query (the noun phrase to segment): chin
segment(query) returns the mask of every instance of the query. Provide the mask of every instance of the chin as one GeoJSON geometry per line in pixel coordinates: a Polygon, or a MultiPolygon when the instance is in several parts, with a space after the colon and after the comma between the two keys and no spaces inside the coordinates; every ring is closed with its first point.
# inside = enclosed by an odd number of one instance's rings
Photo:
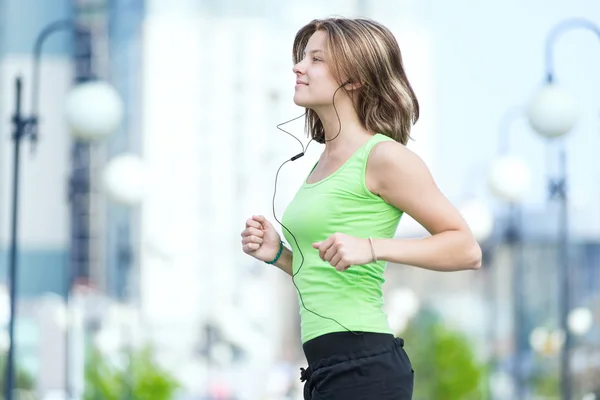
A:
{"type": "Polygon", "coordinates": [[[294,103],[298,106],[303,108],[315,110],[315,109],[323,106],[327,104],[325,103],[321,103],[313,101],[310,101],[303,96],[299,96],[297,93],[293,98],[294,103]]]}
{"type": "Polygon", "coordinates": [[[307,101],[298,96],[294,96],[293,100],[296,105],[301,107],[310,108],[310,102],[307,101]]]}

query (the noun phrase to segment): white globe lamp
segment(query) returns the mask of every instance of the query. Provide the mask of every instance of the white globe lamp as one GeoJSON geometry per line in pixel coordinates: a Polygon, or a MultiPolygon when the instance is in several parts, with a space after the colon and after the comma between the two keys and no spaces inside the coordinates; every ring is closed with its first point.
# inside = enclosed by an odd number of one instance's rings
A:
{"type": "Polygon", "coordinates": [[[102,185],[108,196],[113,201],[124,206],[133,207],[139,205],[143,200],[145,196],[147,183],[145,167],[143,162],[139,156],[131,153],[126,153],[115,157],[109,161],[104,170],[102,176],[102,185]]]}
{"type": "Polygon", "coordinates": [[[505,201],[513,203],[517,202],[521,202],[526,195],[531,186],[532,178],[531,170],[525,162],[519,158],[514,156],[509,155],[500,157],[493,162],[488,174],[488,184],[493,195],[505,201]]]}
{"type": "Polygon", "coordinates": [[[108,83],[100,81],[90,81],[75,86],[67,96],[65,107],[65,118],[73,136],[78,139],[87,142],[102,140],[113,134],[119,127],[122,122],[124,113],[124,108],[123,103],[116,89],[108,83]]]}
{"type": "Polygon", "coordinates": [[[536,327],[530,334],[529,339],[529,343],[533,350],[540,354],[544,353],[546,350],[547,344],[549,340],[550,336],[549,330],[544,327],[536,327]]]}
{"type": "Polygon", "coordinates": [[[485,202],[478,200],[471,200],[460,207],[460,212],[470,228],[473,235],[478,242],[484,242],[492,236],[494,225],[494,216],[492,212],[485,202]]]}
{"type": "Polygon", "coordinates": [[[537,327],[530,333],[529,340],[530,345],[537,354],[548,356],[556,354],[561,349],[564,344],[565,336],[561,330],[550,330],[543,327],[537,327]]]}
{"type": "Polygon", "coordinates": [[[571,310],[568,316],[568,325],[569,329],[573,334],[577,335],[582,336],[588,333],[591,328],[593,324],[593,314],[588,308],[584,307],[578,307],[571,310]]]}
{"type": "Polygon", "coordinates": [[[575,99],[572,95],[554,84],[547,84],[538,91],[534,96],[528,108],[527,113],[528,120],[530,125],[537,133],[546,138],[554,138],[562,136],[569,132],[575,125],[578,117],[577,106],[575,99]]]}

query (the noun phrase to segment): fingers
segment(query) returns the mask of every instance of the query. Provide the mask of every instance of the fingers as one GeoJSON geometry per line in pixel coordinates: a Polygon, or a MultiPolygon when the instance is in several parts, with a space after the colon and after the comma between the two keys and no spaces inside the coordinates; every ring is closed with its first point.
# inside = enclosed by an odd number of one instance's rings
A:
{"type": "MultiPolygon", "coordinates": [[[[333,248],[334,241],[330,236],[328,239],[327,239],[319,245],[319,254],[320,258],[326,261],[330,261],[325,258],[325,255],[330,248],[332,248],[335,250],[335,248],[333,248]]],[[[334,255],[330,253],[330,259],[334,255]]]]}
{"type": "Polygon", "coordinates": [[[245,253],[251,253],[259,249],[260,248],[260,244],[254,243],[243,244],[242,248],[245,253]]]}
{"type": "Polygon", "coordinates": [[[243,237],[252,236],[256,236],[260,238],[262,238],[264,237],[264,233],[262,230],[252,227],[248,227],[242,231],[241,236],[243,237]]]}
{"type": "Polygon", "coordinates": [[[241,233],[242,239],[242,245],[243,251],[247,253],[255,251],[259,249],[263,242],[264,233],[263,231],[253,227],[248,227],[241,233]]]}
{"type": "Polygon", "coordinates": [[[271,225],[269,221],[262,215],[256,215],[252,217],[253,220],[261,224],[264,229],[266,229],[270,227],[271,225]]]}
{"type": "Polygon", "coordinates": [[[331,238],[329,238],[324,241],[312,243],[312,247],[319,250],[319,256],[322,260],[326,261],[330,261],[325,258],[326,251],[327,252],[331,247],[332,243],[331,238]]]}
{"type": "MultiPolygon", "coordinates": [[[[327,261],[329,261],[330,265],[334,267],[335,269],[339,271],[343,271],[347,270],[350,266],[346,261],[343,256],[343,253],[338,251],[334,253],[332,257],[328,259],[329,256],[326,252],[325,259],[327,261]]],[[[328,252],[333,250],[334,246],[333,245],[328,252]]]]}
{"type": "Polygon", "coordinates": [[[251,218],[246,221],[246,228],[241,233],[242,241],[242,250],[246,253],[251,253],[259,249],[262,244],[264,240],[264,234],[263,227],[260,222],[251,218]]]}
{"type": "Polygon", "coordinates": [[[251,255],[256,251],[260,249],[264,242],[266,234],[267,235],[273,236],[273,233],[269,234],[269,230],[273,228],[269,221],[262,215],[253,215],[252,217],[246,220],[246,227],[241,233],[242,241],[242,248],[244,252],[251,255]]]}
{"type": "MultiPolygon", "coordinates": [[[[339,254],[336,250],[335,246],[331,246],[325,251],[322,257],[323,260],[326,261],[331,262],[331,264],[335,266],[335,263],[332,262],[335,256],[337,256],[339,254]]],[[[341,253],[340,255],[340,259],[341,257],[341,253]]]]}
{"type": "Polygon", "coordinates": [[[252,243],[260,245],[263,243],[263,238],[257,236],[251,235],[252,236],[247,236],[243,237],[242,242],[243,245],[247,244],[252,243]]]}
{"type": "Polygon", "coordinates": [[[242,244],[244,245],[252,243],[260,245],[264,242],[262,241],[264,241],[262,237],[260,237],[253,235],[249,235],[251,236],[246,236],[242,238],[242,244]]]}
{"type": "Polygon", "coordinates": [[[246,227],[253,227],[259,229],[266,230],[271,229],[272,225],[271,224],[263,215],[253,215],[251,218],[246,221],[246,227]]]}
{"type": "Polygon", "coordinates": [[[346,251],[343,247],[338,234],[333,234],[324,241],[313,243],[313,247],[319,250],[319,257],[324,261],[329,262],[330,265],[334,267],[339,271],[346,271],[350,266],[347,260],[346,251]]]}
{"type": "Polygon", "coordinates": [[[342,258],[344,257],[340,257],[340,261],[337,262],[334,266],[338,271],[343,272],[341,271],[346,271],[351,266],[342,258]]]}
{"type": "Polygon", "coordinates": [[[262,226],[261,222],[258,221],[252,218],[246,220],[246,226],[247,228],[250,227],[258,229],[262,229],[263,226],[262,226]]]}
{"type": "Polygon", "coordinates": [[[331,265],[337,269],[337,264],[340,263],[341,259],[342,259],[341,254],[338,253],[334,255],[329,262],[330,264],[331,265]]]}

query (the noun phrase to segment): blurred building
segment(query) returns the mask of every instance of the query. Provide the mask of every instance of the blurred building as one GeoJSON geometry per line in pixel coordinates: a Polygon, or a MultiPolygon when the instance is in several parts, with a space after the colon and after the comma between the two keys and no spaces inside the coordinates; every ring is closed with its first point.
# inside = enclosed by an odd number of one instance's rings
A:
{"type": "MultiPolygon", "coordinates": [[[[64,120],[64,105],[67,93],[74,84],[95,77],[112,80],[122,76],[129,64],[111,66],[110,49],[120,43],[131,40],[131,21],[128,32],[124,33],[122,20],[132,16],[119,9],[120,19],[109,22],[109,14],[115,15],[116,2],[55,0],[43,2],[3,1],[0,10],[2,32],[0,66],[2,97],[0,105],[0,136],[6,139],[0,143],[0,271],[5,281],[7,277],[13,166],[10,119],[15,109],[15,77],[22,76],[24,84],[24,114],[28,117],[33,110],[32,95],[33,90],[34,46],[46,28],[50,34],[41,47],[39,91],[39,141],[34,147],[25,139],[22,146],[18,238],[19,242],[16,341],[18,365],[33,375],[41,396],[53,392],[62,393],[69,378],[73,387],[81,387],[83,360],[72,335],[73,350],[67,354],[65,328],[64,300],[70,281],[111,293],[117,293],[119,282],[111,271],[110,252],[105,253],[105,229],[106,203],[99,187],[99,176],[107,155],[105,150],[119,146],[119,136],[108,146],[95,147],[76,142],[70,135],[64,120]],[[71,29],[61,21],[72,21],[71,29]],[[39,313],[39,306],[48,312],[39,313]]],[[[120,92],[127,96],[127,88],[120,87],[120,92]]],[[[139,7],[134,14],[142,18],[139,7]]],[[[121,2],[133,7],[135,2],[121,2]]]]}

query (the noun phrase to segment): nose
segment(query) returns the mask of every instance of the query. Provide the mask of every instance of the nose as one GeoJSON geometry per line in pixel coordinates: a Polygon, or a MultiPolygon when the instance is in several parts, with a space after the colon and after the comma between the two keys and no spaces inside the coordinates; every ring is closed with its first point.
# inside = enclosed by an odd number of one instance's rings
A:
{"type": "Polygon", "coordinates": [[[294,73],[297,77],[303,74],[304,74],[304,69],[302,66],[302,61],[301,61],[294,65],[293,70],[294,73]]]}

